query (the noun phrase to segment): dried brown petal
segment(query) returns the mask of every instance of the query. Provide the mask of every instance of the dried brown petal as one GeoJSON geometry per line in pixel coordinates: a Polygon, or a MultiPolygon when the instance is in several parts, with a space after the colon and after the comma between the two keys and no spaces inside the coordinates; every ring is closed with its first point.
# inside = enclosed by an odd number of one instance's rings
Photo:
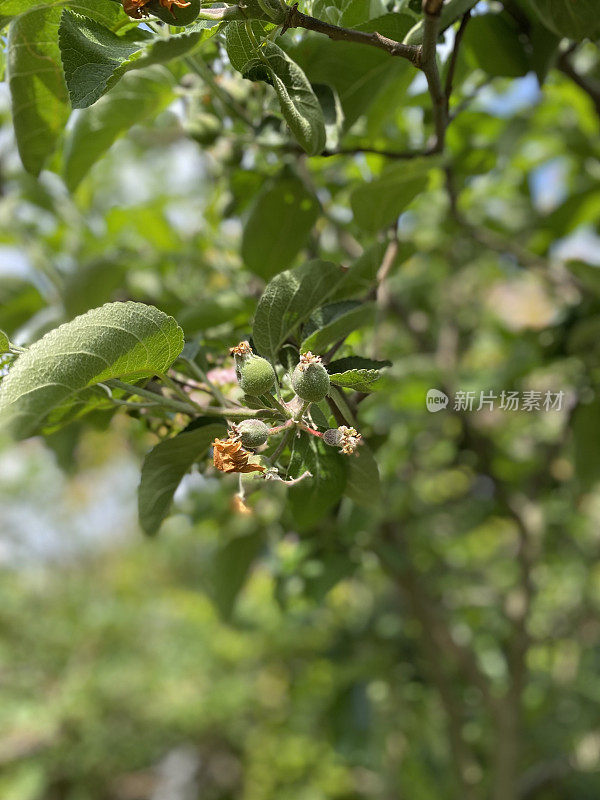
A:
{"type": "Polygon", "coordinates": [[[249,459],[253,454],[245,450],[240,441],[230,437],[226,439],[215,439],[213,443],[213,462],[215,467],[220,471],[227,473],[236,473],[265,472],[265,467],[259,464],[249,463],[249,459]]]}
{"type": "Polygon", "coordinates": [[[241,356],[248,355],[252,355],[252,350],[248,341],[242,341],[237,345],[229,350],[230,354],[235,356],[236,355],[241,356]]]}

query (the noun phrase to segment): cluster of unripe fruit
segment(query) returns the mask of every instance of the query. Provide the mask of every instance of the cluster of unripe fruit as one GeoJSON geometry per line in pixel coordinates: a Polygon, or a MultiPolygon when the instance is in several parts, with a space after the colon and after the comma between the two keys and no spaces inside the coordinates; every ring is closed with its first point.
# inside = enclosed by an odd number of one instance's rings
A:
{"type": "MultiPolygon", "coordinates": [[[[325,398],[330,388],[330,379],[320,357],[308,352],[302,355],[291,376],[291,384],[297,396],[286,407],[289,418],[286,423],[275,428],[271,428],[261,420],[247,419],[231,426],[227,439],[217,439],[213,444],[215,465],[220,471],[227,472],[249,473],[256,472],[267,473],[262,477],[274,477],[269,473],[276,473],[275,469],[266,467],[258,462],[251,452],[265,444],[270,436],[294,425],[320,438],[328,445],[340,447],[341,452],[347,454],[354,453],[362,438],[354,428],[343,426],[320,433],[310,425],[303,423],[303,416],[310,404],[319,402],[325,398]]],[[[236,374],[240,386],[246,395],[259,398],[267,398],[276,387],[277,377],[271,363],[253,352],[248,342],[243,341],[230,351],[234,358],[236,374]]]]}
{"type": "MultiPolygon", "coordinates": [[[[270,393],[276,383],[276,377],[272,366],[266,359],[253,353],[248,342],[242,342],[231,350],[235,360],[236,374],[240,386],[245,394],[258,397],[270,393]]],[[[308,352],[301,355],[300,359],[291,376],[291,384],[297,396],[302,400],[308,403],[319,402],[325,398],[330,388],[330,379],[320,357],[308,352]]]]}

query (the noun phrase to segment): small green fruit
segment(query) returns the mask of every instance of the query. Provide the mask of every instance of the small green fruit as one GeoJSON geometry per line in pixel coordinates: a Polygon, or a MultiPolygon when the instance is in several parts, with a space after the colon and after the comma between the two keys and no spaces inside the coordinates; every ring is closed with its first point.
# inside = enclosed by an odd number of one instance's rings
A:
{"type": "Polygon", "coordinates": [[[293,371],[291,380],[293,389],[300,398],[306,401],[313,402],[318,402],[324,399],[328,392],[330,387],[330,378],[325,368],[321,362],[320,358],[314,356],[310,353],[301,355],[300,362],[293,371]]]}
{"type": "Polygon", "coordinates": [[[190,0],[190,5],[185,7],[172,6],[170,11],[161,5],[158,0],[153,0],[145,7],[152,15],[157,17],[162,21],[170,25],[177,26],[186,26],[194,22],[198,16],[201,6],[201,0],[190,0]]]}
{"type": "Polygon", "coordinates": [[[237,431],[240,435],[242,444],[245,448],[255,448],[261,446],[267,441],[269,428],[265,423],[260,420],[249,419],[243,421],[237,425],[237,431]]]}
{"type": "Polygon", "coordinates": [[[253,355],[245,357],[243,362],[239,367],[239,385],[246,394],[254,396],[258,396],[269,393],[273,388],[275,381],[275,374],[272,366],[267,360],[259,356],[253,355]]]}
{"type": "Polygon", "coordinates": [[[341,445],[342,441],[342,433],[337,429],[329,429],[324,432],[322,437],[325,443],[331,446],[337,447],[341,445]]]}

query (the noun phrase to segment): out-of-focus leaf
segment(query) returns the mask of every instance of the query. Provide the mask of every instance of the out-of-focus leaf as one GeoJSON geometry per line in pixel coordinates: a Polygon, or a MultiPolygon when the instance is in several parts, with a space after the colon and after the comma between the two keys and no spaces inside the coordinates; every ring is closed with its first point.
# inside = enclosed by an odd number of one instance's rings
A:
{"type": "Polygon", "coordinates": [[[185,430],[174,437],[160,442],[146,455],[142,469],[140,484],[138,490],[138,515],[141,528],[148,535],[156,534],[168,512],[175,492],[183,477],[191,467],[208,449],[214,439],[226,433],[226,425],[212,422],[209,424],[185,430]]]}
{"type": "Polygon", "coordinates": [[[600,17],[597,0],[529,0],[529,5],[537,14],[540,21],[554,34],[579,41],[588,38],[592,40],[600,36],[600,17]]]}
{"type": "Polygon", "coordinates": [[[304,333],[305,337],[301,345],[301,352],[311,351],[315,353],[323,353],[331,343],[347,336],[353,331],[366,325],[374,319],[375,311],[375,304],[358,301],[343,301],[322,307],[309,320],[309,329],[314,328],[309,334],[304,333]]]}
{"type": "Polygon", "coordinates": [[[8,36],[8,55],[7,68],[11,99],[13,122],[20,157],[26,170],[35,175],[39,174],[48,158],[54,151],[69,116],[67,92],[61,66],[58,42],[58,28],[60,20],[60,10],[55,8],[33,11],[17,18],[10,24],[8,36]]]}
{"type": "Polygon", "coordinates": [[[37,288],[27,281],[17,277],[2,276],[0,283],[0,324],[7,333],[12,336],[16,330],[33,317],[44,305],[44,300],[37,288]]]}
{"type": "Polygon", "coordinates": [[[295,441],[289,472],[292,477],[298,477],[307,469],[313,478],[307,478],[288,491],[294,524],[301,530],[309,528],[325,515],[342,497],[346,485],[347,473],[347,465],[344,457],[335,450],[303,432],[295,441]]]}
{"type": "Polygon", "coordinates": [[[258,195],[244,227],[242,243],[242,256],[245,263],[254,273],[267,280],[290,265],[300,250],[306,243],[319,212],[319,203],[314,194],[307,190],[303,183],[296,176],[282,176],[266,187],[258,195]]]}
{"type": "Polygon", "coordinates": [[[463,40],[463,47],[468,54],[474,66],[479,67],[490,75],[502,77],[520,77],[526,74],[530,68],[530,60],[520,39],[518,27],[508,15],[504,14],[489,13],[476,16],[468,23],[463,40]]]}
{"type": "Polygon", "coordinates": [[[19,357],[0,387],[0,428],[6,428],[14,438],[25,438],[36,432],[54,409],[70,402],[72,398],[101,382],[114,378],[137,379],[166,371],[183,348],[183,335],[175,320],[157,309],[140,303],[127,302],[109,304],[93,310],[49,332],[19,357]]]}
{"type": "Polygon", "coordinates": [[[286,271],[274,277],[269,283],[260,299],[254,319],[253,332],[253,340],[259,352],[274,362],[280,347],[310,315],[334,290],[342,275],[341,268],[331,262],[315,260],[306,263],[295,269],[286,271]]]}
{"type": "Polygon", "coordinates": [[[427,188],[429,171],[440,164],[438,158],[421,158],[407,163],[398,163],[384,170],[381,175],[370,182],[359,185],[351,194],[351,205],[356,223],[365,230],[375,232],[395,222],[399,216],[415,197],[427,188]]]}
{"type": "Polygon", "coordinates": [[[381,485],[378,465],[371,451],[366,444],[362,444],[353,455],[348,458],[348,475],[345,493],[355,502],[359,505],[367,507],[379,506],[381,502],[381,485]]]}
{"type": "Polygon", "coordinates": [[[390,59],[387,54],[357,43],[332,41],[323,36],[309,35],[296,44],[286,43],[286,47],[294,59],[302,68],[312,84],[328,84],[337,91],[344,114],[344,131],[348,130],[376,99],[379,94],[386,86],[399,80],[413,69],[409,63],[400,59],[390,59]]]}
{"type": "Polygon", "coordinates": [[[344,113],[336,90],[326,84],[315,84],[313,89],[321,107],[325,124],[327,148],[332,150],[337,148],[344,122],[344,113]]]}
{"type": "Polygon", "coordinates": [[[536,74],[541,87],[556,57],[561,37],[557,35],[552,35],[547,28],[537,24],[532,24],[529,34],[529,38],[531,43],[531,65],[536,74]]]}
{"type": "Polygon", "coordinates": [[[114,142],[134,125],[156,114],[168,105],[174,96],[174,86],[172,78],[165,68],[154,66],[142,71],[129,74],[122,79],[117,87],[91,107],[81,112],[68,136],[65,146],[64,167],[65,180],[70,190],[74,191],[96,161],[111,147],[114,142]]]}
{"type": "Polygon", "coordinates": [[[246,581],[252,564],[259,553],[263,543],[261,533],[253,533],[248,535],[235,537],[217,550],[210,561],[209,592],[211,597],[223,619],[230,620],[234,609],[237,598],[246,581]]]}
{"type": "Polygon", "coordinates": [[[63,294],[63,301],[67,318],[71,319],[97,306],[113,299],[113,293],[123,285],[125,273],[125,265],[109,259],[101,259],[83,265],[65,279],[63,294]]]}

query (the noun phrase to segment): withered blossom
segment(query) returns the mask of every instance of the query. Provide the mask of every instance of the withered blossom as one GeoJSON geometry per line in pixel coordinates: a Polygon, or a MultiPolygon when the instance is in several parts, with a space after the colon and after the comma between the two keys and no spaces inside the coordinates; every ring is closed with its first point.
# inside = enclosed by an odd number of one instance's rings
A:
{"type": "MultiPolygon", "coordinates": [[[[149,16],[149,11],[145,8],[152,0],[122,0],[124,10],[131,18],[140,19],[149,16]]],[[[174,16],[172,7],[185,8],[191,4],[185,0],[159,0],[160,5],[168,10],[174,16]]]]}
{"type": "Polygon", "coordinates": [[[229,349],[230,355],[237,356],[252,355],[252,350],[248,341],[242,341],[237,345],[229,349]]]}
{"type": "Polygon", "coordinates": [[[298,367],[302,372],[306,371],[308,367],[312,364],[322,364],[322,359],[320,356],[316,355],[309,351],[305,353],[300,355],[300,359],[298,367]]]}
{"type": "Polygon", "coordinates": [[[213,462],[215,467],[220,471],[227,473],[236,473],[265,472],[265,467],[259,464],[253,463],[249,463],[249,459],[253,454],[243,448],[241,441],[231,437],[225,439],[215,439],[213,443],[213,462]]]}
{"type": "Polygon", "coordinates": [[[340,426],[338,430],[341,436],[340,444],[341,446],[341,452],[344,454],[353,454],[361,441],[362,437],[354,427],[340,426]]]}

